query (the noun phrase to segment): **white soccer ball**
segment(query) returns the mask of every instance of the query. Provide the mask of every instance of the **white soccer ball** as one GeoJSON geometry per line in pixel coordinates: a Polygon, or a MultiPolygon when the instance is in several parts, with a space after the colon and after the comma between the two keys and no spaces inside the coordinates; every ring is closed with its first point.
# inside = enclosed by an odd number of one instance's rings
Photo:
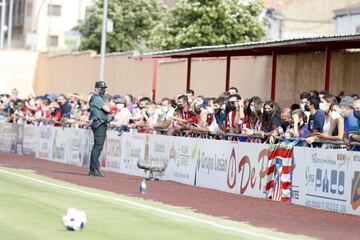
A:
{"type": "Polygon", "coordinates": [[[78,231],[82,230],[85,226],[87,221],[86,215],[84,211],[74,208],[69,208],[65,213],[62,220],[63,220],[63,223],[66,229],[70,231],[78,231]]]}

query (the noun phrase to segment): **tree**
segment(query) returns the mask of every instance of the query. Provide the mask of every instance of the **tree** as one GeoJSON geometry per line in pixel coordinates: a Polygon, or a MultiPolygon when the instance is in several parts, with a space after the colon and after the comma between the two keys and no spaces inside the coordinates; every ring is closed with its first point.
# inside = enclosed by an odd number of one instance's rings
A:
{"type": "Polygon", "coordinates": [[[248,41],[256,41],[262,39],[265,35],[265,21],[259,17],[264,8],[260,1],[250,1],[247,5],[239,0],[181,0],[177,2],[176,7],[170,11],[165,20],[158,25],[151,36],[153,45],[160,49],[164,50],[209,45],[233,44],[248,41]]]}
{"type": "MultiPolygon", "coordinates": [[[[150,44],[149,40],[150,38],[151,32],[156,25],[158,25],[164,14],[165,8],[161,0],[109,0],[108,9],[108,19],[113,22],[113,32],[109,32],[107,35],[107,52],[125,51],[129,51],[137,49],[142,50],[146,50],[150,44]]],[[[94,50],[100,53],[102,22],[103,0],[97,0],[94,5],[90,10],[90,14],[88,18],[80,22],[76,28],[82,36],[80,50],[94,50]]]]}

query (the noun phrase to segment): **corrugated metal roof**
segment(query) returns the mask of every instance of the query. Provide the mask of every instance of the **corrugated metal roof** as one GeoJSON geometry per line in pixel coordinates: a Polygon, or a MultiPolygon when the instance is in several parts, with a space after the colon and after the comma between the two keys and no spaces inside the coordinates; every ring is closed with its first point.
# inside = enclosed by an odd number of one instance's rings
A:
{"type": "Polygon", "coordinates": [[[145,53],[140,55],[133,55],[132,58],[151,58],[174,57],[200,57],[203,55],[210,55],[218,53],[224,53],[223,56],[234,55],[230,53],[237,50],[239,54],[233,54],[236,55],[251,55],[252,51],[258,55],[265,55],[272,51],[291,49],[292,46],[300,52],[303,47],[304,51],[321,51],[327,46],[331,45],[335,48],[341,48],[342,45],[345,48],[360,48],[360,34],[349,34],[347,35],[315,36],[309,37],[286,39],[252,42],[234,44],[210,46],[204,46],[180,49],[163,51],[145,53]],[[241,54],[242,51],[245,54],[241,54]]]}

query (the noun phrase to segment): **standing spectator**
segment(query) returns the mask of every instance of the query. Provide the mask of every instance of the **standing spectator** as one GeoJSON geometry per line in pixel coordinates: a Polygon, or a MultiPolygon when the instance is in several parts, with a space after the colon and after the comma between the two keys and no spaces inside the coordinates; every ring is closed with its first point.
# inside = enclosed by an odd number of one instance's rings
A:
{"type": "MultiPolygon", "coordinates": [[[[234,94],[229,96],[229,101],[228,101],[226,109],[227,119],[226,121],[227,131],[231,133],[240,133],[240,120],[244,119],[244,113],[243,104],[241,100],[241,96],[238,94],[234,94]]],[[[241,122],[242,125],[242,121],[241,122]]]]}
{"type": "Polygon", "coordinates": [[[310,137],[306,139],[308,144],[313,144],[313,146],[316,147],[320,147],[323,145],[319,144],[314,144],[312,143],[317,139],[311,137],[323,132],[323,128],[325,121],[325,114],[320,109],[319,111],[320,99],[318,96],[310,96],[308,99],[307,106],[310,110],[310,115],[308,124],[308,128],[310,132],[310,137]]]}
{"type": "Polygon", "coordinates": [[[285,133],[290,127],[290,125],[292,121],[292,117],[291,110],[288,108],[284,108],[281,112],[280,119],[281,117],[281,127],[279,129],[280,134],[285,133]]]}
{"type": "Polygon", "coordinates": [[[325,120],[325,115],[320,109],[319,111],[320,98],[317,96],[310,96],[308,99],[307,106],[310,111],[309,123],[308,125],[311,135],[314,135],[318,133],[322,133],[325,120]]]}
{"type": "Polygon", "coordinates": [[[340,114],[344,119],[344,130],[346,135],[347,135],[351,132],[356,132],[357,128],[357,120],[354,114],[353,107],[354,102],[353,98],[349,96],[344,96],[340,103],[341,111],[340,109],[340,114]]]}
{"type": "Polygon", "coordinates": [[[71,115],[72,108],[70,104],[66,98],[64,94],[60,94],[58,97],[57,102],[58,102],[60,106],[61,112],[62,117],[65,118],[70,119],[70,115],[71,115]]]}
{"type": "Polygon", "coordinates": [[[161,106],[162,114],[161,118],[158,124],[156,124],[151,128],[161,129],[165,129],[171,126],[172,119],[174,115],[175,110],[172,106],[171,101],[169,98],[163,98],[161,102],[161,106]]]}
{"type": "MultiPolygon", "coordinates": [[[[360,99],[354,101],[353,105],[354,111],[354,115],[357,120],[357,128],[355,133],[349,133],[348,135],[348,139],[351,141],[360,142],[360,99]]],[[[358,145],[356,148],[356,151],[360,151],[360,147],[358,145]]]]}
{"type": "Polygon", "coordinates": [[[132,114],[132,112],[133,112],[135,108],[134,103],[134,97],[130,94],[126,94],[124,97],[124,98],[126,101],[126,108],[128,108],[132,114]]]}
{"type": "Polygon", "coordinates": [[[228,94],[231,95],[238,94],[238,89],[235,87],[230,87],[228,91],[228,94]]]}

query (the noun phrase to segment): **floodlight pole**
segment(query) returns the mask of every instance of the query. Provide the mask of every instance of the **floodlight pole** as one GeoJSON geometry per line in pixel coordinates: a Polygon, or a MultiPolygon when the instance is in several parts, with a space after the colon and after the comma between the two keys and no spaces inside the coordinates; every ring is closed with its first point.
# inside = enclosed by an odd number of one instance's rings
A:
{"type": "Polygon", "coordinates": [[[13,10],[14,0],[10,0],[9,13],[8,29],[7,48],[9,48],[10,50],[12,43],[12,34],[13,18],[13,10]]]}
{"type": "Polygon", "coordinates": [[[104,0],[103,5],[103,14],[102,29],[101,44],[101,48],[100,67],[100,74],[99,79],[100,81],[104,81],[104,73],[105,61],[106,43],[107,25],[108,4],[108,0],[104,0]]]}
{"type": "Polygon", "coordinates": [[[2,10],[1,13],[1,24],[0,41],[0,49],[3,49],[4,47],[4,41],[5,29],[4,31],[5,26],[5,22],[6,6],[6,0],[2,0],[1,5],[2,10]]]}

